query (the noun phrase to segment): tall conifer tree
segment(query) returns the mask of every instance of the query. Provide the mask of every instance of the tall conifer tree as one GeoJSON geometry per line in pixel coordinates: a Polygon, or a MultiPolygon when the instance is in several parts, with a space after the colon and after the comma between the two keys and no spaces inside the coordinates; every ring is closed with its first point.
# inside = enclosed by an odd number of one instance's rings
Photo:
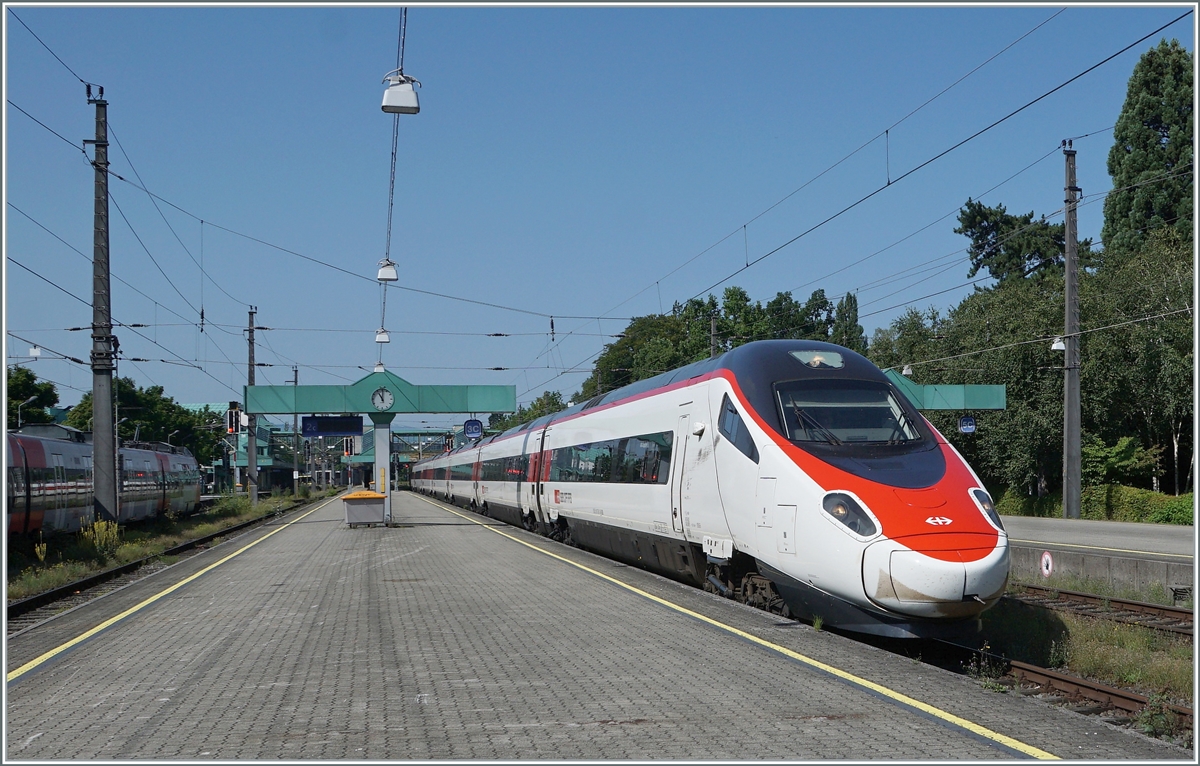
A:
{"type": "Polygon", "coordinates": [[[1136,249],[1150,230],[1173,226],[1186,240],[1192,237],[1194,170],[1193,124],[1194,120],[1193,56],[1174,39],[1169,43],[1164,40],[1141,57],[1129,81],[1126,100],[1114,129],[1114,144],[1109,154],[1107,165],[1114,188],[1105,201],[1102,235],[1106,253],[1128,253],[1136,249]]]}

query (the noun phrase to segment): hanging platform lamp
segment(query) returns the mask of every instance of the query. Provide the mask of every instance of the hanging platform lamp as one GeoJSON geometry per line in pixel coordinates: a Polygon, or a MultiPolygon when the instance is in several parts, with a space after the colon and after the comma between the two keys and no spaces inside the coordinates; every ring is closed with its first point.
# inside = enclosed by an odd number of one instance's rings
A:
{"type": "Polygon", "coordinates": [[[386,330],[387,329],[381,327],[376,333],[375,342],[378,343],[389,343],[390,339],[389,335],[386,330]]]}
{"type": "Polygon", "coordinates": [[[394,281],[398,281],[398,275],[395,263],[386,258],[379,262],[380,268],[378,272],[377,280],[383,282],[394,281]]]}
{"type": "Polygon", "coordinates": [[[398,70],[393,70],[382,81],[389,84],[384,94],[382,104],[382,111],[386,113],[399,114],[415,114],[419,113],[418,97],[413,85],[420,87],[420,82],[398,70]]]}

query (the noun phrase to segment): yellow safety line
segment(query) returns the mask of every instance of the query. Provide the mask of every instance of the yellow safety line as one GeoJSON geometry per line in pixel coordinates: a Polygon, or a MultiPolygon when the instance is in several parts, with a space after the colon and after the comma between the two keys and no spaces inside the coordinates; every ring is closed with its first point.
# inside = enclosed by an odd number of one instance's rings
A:
{"type": "Polygon", "coordinates": [[[11,682],[65,651],[73,647],[189,583],[201,576],[320,509],[336,498],[330,498],[326,502],[283,525],[181,581],[96,626],[73,639],[47,652],[35,659],[8,673],[6,680],[11,682]]]}
{"type": "Polygon", "coordinates": [[[1188,559],[1193,559],[1193,555],[1162,553],[1156,552],[1122,549],[1076,544],[1042,541],[1022,540],[1010,539],[1009,543],[1021,543],[1030,544],[1040,547],[1068,547],[1124,553],[1129,553],[1153,556],[1161,556],[1188,559]]]}
{"type": "Polygon", "coordinates": [[[666,607],[786,656],[790,658],[897,701],[983,737],[997,742],[1022,753],[1044,760],[1058,760],[1057,756],[952,714],[876,683],[852,674],[693,611],[574,561],[529,543],[495,527],[482,523],[476,519],[423,497],[418,498],[520,544],[589,573],[666,607]]]}

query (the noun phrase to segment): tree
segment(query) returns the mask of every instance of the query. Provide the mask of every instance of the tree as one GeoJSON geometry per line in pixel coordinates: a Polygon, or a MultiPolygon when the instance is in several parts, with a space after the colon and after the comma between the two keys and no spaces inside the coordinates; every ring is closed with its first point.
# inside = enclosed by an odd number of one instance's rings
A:
{"type": "MultiPolygon", "coordinates": [[[[1049,224],[1043,217],[1036,220],[1033,212],[1018,216],[1010,215],[1003,205],[989,207],[969,198],[957,217],[960,225],[953,232],[966,235],[971,241],[968,251],[971,261],[968,277],[973,277],[982,269],[999,282],[1014,278],[1039,277],[1049,273],[1061,274],[1063,270],[1065,238],[1065,223],[1049,224]]],[[[1085,266],[1092,266],[1091,239],[1086,239],[1078,243],[1079,263],[1085,266]]]]}
{"type": "Polygon", "coordinates": [[[1136,65],[1129,81],[1126,100],[1114,128],[1114,143],[1106,162],[1115,189],[1105,199],[1102,237],[1106,252],[1127,253],[1134,251],[1150,230],[1166,227],[1175,228],[1185,241],[1192,238],[1194,167],[1193,128],[1194,124],[1193,55],[1173,39],[1169,44],[1163,39],[1158,46],[1147,51],[1136,65]]]}
{"type": "Polygon", "coordinates": [[[858,308],[857,295],[848,292],[845,297],[838,302],[835,311],[829,341],[863,354],[867,353],[867,342],[864,330],[858,321],[858,308]]]}
{"type": "Polygon", "coordinates": [[[59,399],[55,384],[48,382],[39,382],[36,374],[26,367],[16,366],[7,369],[7,426],[9,430],[16,430],[18,420],[18,406],[21,424],[46,423],[54,422],[52,417],[45,408],[57,406],[59,399]],[[32,397],[33,401],[26,405],[24,403],[32,397]]]}
{"type": "MultiPolygon", "coordinates": [[[[165,395],[162,385],[139,389],[131,378],[114,378],[113,385],[116,396],[117,417],[126,420],[118,426],[118,435],[122,441],[164,442],[187,447],[202,465],[211,463],[215,454],[219,435],[212,425],[218,416],[208,411],[196,413],[183,407],[165,395]]],[[[73,408],[66,419],[66,424],[84,431],[93,431],[91,392],[82,397],[80,403],[73,408]]]]}
{"type": "Polygon", "coordinates": [[[555,391],[546,391],[531,403],[529,407],[519,406],[517,412],[508,415],[496,414],[491,415],[489,419],[489,429],[506,430],[520,424],[533,421],[539,418],[565,409],[566,405],[560,393],[555,391]]]}

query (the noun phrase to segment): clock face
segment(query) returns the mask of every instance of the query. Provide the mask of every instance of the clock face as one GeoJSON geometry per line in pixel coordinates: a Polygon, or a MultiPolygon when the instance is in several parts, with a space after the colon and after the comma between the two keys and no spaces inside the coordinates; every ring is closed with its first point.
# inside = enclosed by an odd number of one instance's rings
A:
{"type": "Polygon", "coordinates": [[[394,395],[387,389],[381,387],[374,392],[371,400],[374,407],[378,410],[382,411],[390,409],[394,402],[394,395]]]}

